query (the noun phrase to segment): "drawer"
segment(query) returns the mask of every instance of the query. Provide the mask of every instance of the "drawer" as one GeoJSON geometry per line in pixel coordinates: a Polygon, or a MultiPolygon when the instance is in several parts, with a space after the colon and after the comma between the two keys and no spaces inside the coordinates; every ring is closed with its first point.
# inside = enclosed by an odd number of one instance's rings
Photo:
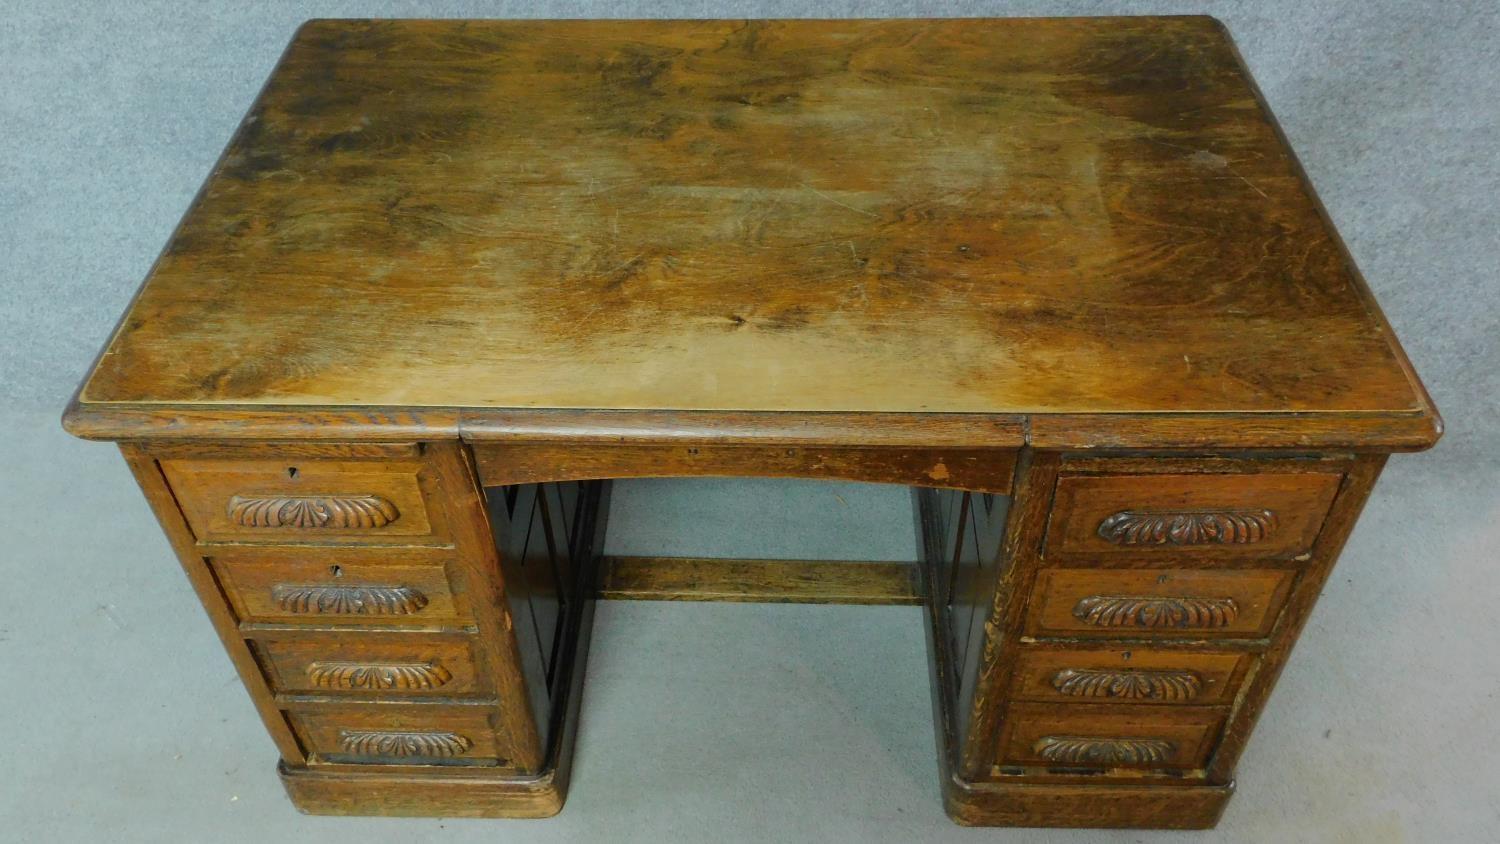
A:
{"type": "Polygon", "coordinates": [[[1124,555],[1239,558],[1292,558],[1309,551],[1322,526],[1343,475],[1333,472],[1307,473],[1064,475],[1058,482],[1044,552],[1048,558],[1097,558],[1124,555]]]}
{"type": "Polygon", "coordinates": [[[1022,653],[1017,663],[1014,696],[1021,699],[1067,703],[1106,703],[1126,705],[1189,705],[1230,704],[1254,657],[1250,654],[1231,652],[1193,652],[1135,647],[1075,649],[1030,648],[1022,653]]]}
{"type": "Polygon", "coordinates": [[[1227,709],[1141,707],[1127,708],[1082,705],[1058,706],[1049,704],[1017,703],[1008,708],[1002,727],[998,760],[1003,765],[1045,766],[1051,768],[1184,770],[1202,768],[1220,739],[1227,709]]]}
{"type": "Polygon", "coordinates": [[[489,687],[477,669],[472,640],[467,637],[352,632],[339,635],[298,637],[294,639],[258,638],[251,643],[274,692],[297,694],[341,694],[359,698],[458,697],[488,693],[489,687]]]}
{"type": "Polygon", "coordinates": [[[310,624],[321,626],[345,624],[391,626],[457,626],[471,623],[467,598],[453,586],[463,581],[451,577],[445,559],[423,558],[412,552],[392,553],[355,549],[346,554],[323,555],[321,560],[300,559],[295,552],[278,551],[256,556],[216,555],[209,560],[238,619],[243,622],[310,624]]]}
{"type": "Polygon", "coordinates": [[[1219,569],[1056,569],[1043,569],[1037,577],[1030,605],[1028,631],[1033,635],[1212,638],[1217,637],[1262,637],[1270,633],[1295,577],[1294,571],[1266,569],[1227,570],[1219,569]]]}
{"type": "Polygon", "coordinates": [[[382,765],[431,765],[511,767],[512,750],[504,734],[494,728],[491,708],[444,706],[399,706],[381,705],[361,707],[331,706],[288,712],[288,719],[312,762],[382,765]]]}
{"type": "Polygon", "coordinates": [[[257,460],[166,459],[159,462],[197,539],[201,542],[383,544],[441,544],[446,539],[446,525],[442,523],[440,508],[430,506],[437,484],[423,463],[416,461],[346,461],[289,459],[285,461],[257,460]]]}

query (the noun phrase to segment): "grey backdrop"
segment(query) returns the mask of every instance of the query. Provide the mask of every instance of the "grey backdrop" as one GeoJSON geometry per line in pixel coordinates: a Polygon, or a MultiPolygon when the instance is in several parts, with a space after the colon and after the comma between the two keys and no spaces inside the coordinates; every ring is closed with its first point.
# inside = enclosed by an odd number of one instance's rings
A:
{"type": "MultiPolygon", "coordinates": [[[[278,793],[271,748],[143,503],[112,449],[66,439],[56,416],[300,20],[311,16],[704,17],[1212,13],[1225,20],[1448,423],[1448,436],[1431,454],[1394,457],[1240,768],[1241,789],[1215,840],[1493,840],[1500,821],[1496,748],[1500,523],[1500,242],[1500,5],[1493,2],[1177,2],[467,3],[2,3],[0,10],[0,496],[0,840],[227,840],[407,840],[420,834],[475,841],[503,835],[515,840],[1181,840],[1172,834],[961,830],[948,824],[938,806],[921,628],[914,608],[611,604],[602,607],[588,679],[574,793],[560,818],[541,822],[333,819],[299,817],[278,793]]],[[[637,481],[618,488],[610,551],[902,559],[911,553],[912,534],[900,491],[853,485],[637,481]]]]}

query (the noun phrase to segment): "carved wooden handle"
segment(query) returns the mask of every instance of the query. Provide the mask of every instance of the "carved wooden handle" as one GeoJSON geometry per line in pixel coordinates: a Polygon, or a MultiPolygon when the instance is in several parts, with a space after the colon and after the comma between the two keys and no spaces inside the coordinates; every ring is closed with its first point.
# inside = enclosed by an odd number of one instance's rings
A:
{"type": "Polygon", "coordinates": [[[1224,627],[1234,622],[1238,615],[1238,604],[1231,598],[1112,596],[1095,595],[1081,599],[1072,610],[1074,617],[1087,624],[1100,627],[1181,628],[1211,629],[1224,627]]]}
{"type": "Polygon", "coordinates": [[[227,507],[228,517],[237,525],[250,528],[327,529],[371,529],[384,527],[399,518],[399,513],[393,502],[375,494],[334,495],[236,494],[229,499],[227,507]]]}
{"type": "Polygon", "coordinates": [[[1275,512],[1264,509],[1239,510],[1122,511],[1106,517],[1098,526],[1098,534],[1107,541],[1126,546],[1155,545],[1248,544],[1261,541],[1269,537],[1276,524],[1275,512]]]}
{"type": "Polygon", "coordinates": [[[1173,742],[1161,739],[1143,738],[1104,738],[1061,736],[1044,736],[1033,745],[1034,751],[1044,759],[1055,762],[1093,764],[1149,764],[1166,762],[1175,752],[1177,748],[1173,742]]]}
{"type": "Polygon", "coordinates": [[[411,690],[440,688],[452,679],[452,673],[438,663],[373,663],[334,661],[319,661],[308,664],[305,671],[309,680],[315,687],[335,689],[411,690]]]}
{"type": "Polygon", "coordinates": [[[345,730],[340,733],[340,746],[346,752],[365,756],[450,758],[461,756],[473,746],[473,742],[465,736],[452,732],[356,730],[345,730]]]}
{"type": "Polygon", "coordinates": [[[364,615],[407,615],[417,613],[428,604],[427,596],[415,588],[404,586],[336,585],[307,585],[279,584],[272,587],[272,597],[282,611],[297,614],[364,615]]]}
{"type": "Polygon", "coordinates": [[[1201,676],[1191,670],[1167,670],[1085,669],[1066,668],[1055,672],[1051,681],[1054,688],[1062,694],[1076,697],[1142,700],[1185,701],[1193,699],[1201,692],[1203,684],[1201,676]]]}

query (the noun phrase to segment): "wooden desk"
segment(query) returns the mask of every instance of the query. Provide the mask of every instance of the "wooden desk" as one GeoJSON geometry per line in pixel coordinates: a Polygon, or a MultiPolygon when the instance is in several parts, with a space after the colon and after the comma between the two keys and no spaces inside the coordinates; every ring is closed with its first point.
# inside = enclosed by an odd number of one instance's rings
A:
{"type": "Polygon", "coordinates": [[[999,825],[1202,827],[1214,824],[1232,790],[1234,764],[1388,453],[1430,447],[1442,424],[1221,27],[1208,17],[1039,20],[656,22],[311,22],[299,32],[129,309],[63,420],[77,436],[119,441],[282,755],[281,774],[297,806],[318,813],[527,816],[555,814],[564,801],[593,602],[598,596],[924,603],[944,796],[955,821],[999,825]],[[911,485],[923,539],[913,567],[600,558],[610,478],[708,475],[854,479],[911,485]]]}

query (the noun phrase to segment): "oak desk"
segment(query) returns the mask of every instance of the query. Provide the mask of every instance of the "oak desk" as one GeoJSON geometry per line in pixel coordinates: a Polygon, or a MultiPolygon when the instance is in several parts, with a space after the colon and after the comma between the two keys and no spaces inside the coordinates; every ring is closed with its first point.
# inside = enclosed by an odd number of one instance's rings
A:
{"type": "Polygon", "coordinates": [[[1234,765],[1388,453],[1431,446],[1441,423],[1220,25],[1207,17],[1044,20],[659,22],[315,21],[301,28],[65,414],[73,434],[119,442],[281,753],[284,784],[300,809],[321,813],[534,816],[558,812],[566,790],[593,600],[604,596],[924,603],[945,803],[956,821],[973,824],[1183,827],[1212,826],[1232,791],[1234,765]],[[610,478],[709,475],[855,479],[911,485],[922,538],[912,566],[600,558],[610,478]]]}

